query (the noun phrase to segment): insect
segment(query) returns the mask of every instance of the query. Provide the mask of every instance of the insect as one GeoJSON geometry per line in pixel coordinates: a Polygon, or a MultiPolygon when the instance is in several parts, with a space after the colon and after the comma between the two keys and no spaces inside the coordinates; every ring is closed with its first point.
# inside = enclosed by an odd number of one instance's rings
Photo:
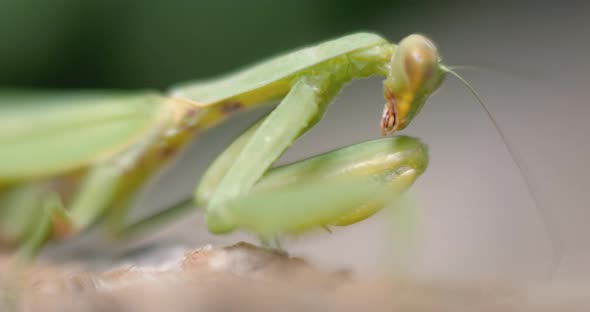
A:
{"type": "Polygon", "coordinates": [[[191,200],[206,211],[208,229],[215,234],[241,229],[250,230],[265,240],[318,227],[350,224],[364,219],[383,207],[397,194],[410,186],[425,169],[428,161],[427,148],[418,139],[407,137],[388,137],[347,147],[292,164],[272,169],[272,165],[295,140],[319,122],[327,107],[345,84],[354,79],[378,75],[383,76],[385,105],[379,122],[383,136],[405,128],[418,113],[428,98],[440,85],[449,70],[442,63],[436,46],[423,35],[410,35],[396,45],[375,34],[357,33],[285,54],[223,77],[205,82],[192,82],[174,87],[165,95],[153,92],[122,92],[100,91],[57,92],[2,90],[0,97],[0,246],[18,246],[21,254],[32,257],[47,239],[60,239],[77,233],[105,217],[114,228],[125,228],[124,217],[138,191],[148,178],[164,166],[194,136],[239,111],[277,100],[281,101],[273,111],[242,134],[217,158],[204,175],[191,200]]]}

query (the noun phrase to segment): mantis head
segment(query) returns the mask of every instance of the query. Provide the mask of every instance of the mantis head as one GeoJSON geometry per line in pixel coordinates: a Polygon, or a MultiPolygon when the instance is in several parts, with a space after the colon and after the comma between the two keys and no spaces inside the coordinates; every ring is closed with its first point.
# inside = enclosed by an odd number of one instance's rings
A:
{"type": "Polygon", "coordinates": [[[381,133],[386,135],[405,128],[420,110],[428,97],[440,86],[446,72],[442,64],[438,50],[431,40],[419,34],[414,34],[404,38],[399,44],[390,62],[389,74],[384,82],[384,95],[387,101],[384,108],[381,124],[381,133]]]}

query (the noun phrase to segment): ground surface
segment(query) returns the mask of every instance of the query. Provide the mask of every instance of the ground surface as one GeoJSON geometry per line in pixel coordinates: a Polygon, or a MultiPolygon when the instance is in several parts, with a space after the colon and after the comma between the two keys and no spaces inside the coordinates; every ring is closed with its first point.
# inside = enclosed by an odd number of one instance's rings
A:
{"type": "Polygon", "coordinates": [[[186,252],[183,256],[165,261],[157,265],[123,265],[115,269],[102,272],[89,272],[76,265],[64,265],[37,264],[22,274],[20,292],[10,291],[16,285],[10,276],[16,276],[14,268],[6,257],[0,265],[0,281],[2,285],[1,310],[50,311],[363,311],[590,311],[590,289],[582,286],[571,286],[540,285],[534,286],[470,285],[456,286],[427,283],[413,283],[385,277],[380,280],[364,280],[356,278],[345,272],[322,272],[307,264],[304,260],[290,257],[286,254],[259,248],[243,243],[223,248],[206,247],[186,252]]]}

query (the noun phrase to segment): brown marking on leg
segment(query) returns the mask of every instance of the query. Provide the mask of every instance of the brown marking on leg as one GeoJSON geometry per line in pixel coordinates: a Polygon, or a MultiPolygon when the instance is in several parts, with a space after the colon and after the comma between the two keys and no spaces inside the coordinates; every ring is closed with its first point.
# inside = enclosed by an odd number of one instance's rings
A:
{"type": "Polygon", "coordinates": [[[51,215],[52,227],[52,233],[51,238],[63,239],[72,236],[78,232],[73,223],[64,215],[56,214],[51,215]]]}
{"type": "Polygon", "coordinates": [[[239,101],[226,101],[228,102],[224,102],[221,107],[221,112],[224,114],[229,114],[239,110],[243,107],[243,104],[239,101]]]}
{"type": "Polygon", "coordinates": [[[176,148],[169,146],[165,146],[164,148],[160,149],[159,154],[160,159],[166,159],[170,157],[175,154],[176,150],[176,148]]]}

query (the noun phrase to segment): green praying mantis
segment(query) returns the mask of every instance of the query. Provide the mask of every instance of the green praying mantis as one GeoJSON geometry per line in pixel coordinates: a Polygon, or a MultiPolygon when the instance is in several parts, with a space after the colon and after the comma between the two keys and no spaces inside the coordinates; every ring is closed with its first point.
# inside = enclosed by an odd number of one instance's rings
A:
{"type": "Polygon", "coordinates": [[[385,77],[383,84],[386,103],[380,121],[381,132],[385,135],[404,129],[418,113],[430,95],[441,85],[446,73],[453,72],[443,65],[436,46],[423,35],[409,35],[396,45],[375,34],[357,33],[282,55],[229,75],[208,81],[183,84],[172,88],[167,95],[151,92],[121,92],[103,91],[55,92],[4,90],[0,91],[0,246],[17,246],[22,254],[30,257],[36,254],[47,240],[68,237],[109,216],[116,228],[125,228],[124,216],[143,184],[173,158],[191,138],[239,111],[280,100],[274,110],[243,133],[214,161],[202,178],[190,202],[206,210],[208,228],[213,234],[243,229],[254,233],[265,240],[314,228],[355,223],[373,214],[410,186],[425,169],[428,162],[427,147],[417,139],[403,136],[387,137],[347,147],[281,167],[271,168],[274,163],[295,140],[319,122],[327,107],[344,85],[354,79],[379,75],[385,77]]]}

